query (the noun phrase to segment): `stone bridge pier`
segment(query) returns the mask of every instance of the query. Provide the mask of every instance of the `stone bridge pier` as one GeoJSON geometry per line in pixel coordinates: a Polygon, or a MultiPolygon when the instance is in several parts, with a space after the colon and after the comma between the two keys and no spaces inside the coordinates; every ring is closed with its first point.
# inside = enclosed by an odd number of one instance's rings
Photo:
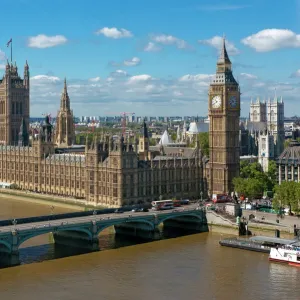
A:
{"type": "Polygon", "coordinates": [[[176,218],[172,217],[163,219],[161,222],[163,225],[164,230],[174,229],[178,229],[182,232],[205,232],[209,231],[205,211],[201,210],[197,210],[197,214],[193,215],[192,214],[188,215],[177,216],[176,218]]]}
{"type": "Polygon", "coordinates": [[[156,240],[161,238],[161,234],[159,230],[155,221],[151,222],[138,222],[130,221],[132,222],[128,222],[120,224],[114,225],[116,235],[125,235],[142,239],[149,240],[156,240]]]}
{"type": "Polygon", "coordinates": [[[98,235],[99,227],[95,221],[91,221],[91,225],[87,227],[83,228],[73,229],[67,230],[53,231],[53,236],[55,244],[72,247],[86,249],[91,251],[95,251],[99,250],[99,244],[98,235]]]}

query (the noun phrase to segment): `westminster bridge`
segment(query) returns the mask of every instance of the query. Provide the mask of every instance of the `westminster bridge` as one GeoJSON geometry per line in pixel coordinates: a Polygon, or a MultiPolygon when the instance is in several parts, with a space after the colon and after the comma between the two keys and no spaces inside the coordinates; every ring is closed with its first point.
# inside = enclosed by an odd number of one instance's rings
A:
{"type": "Polygon", "coordinates": [[[96,210],[88,212],[72,213],[29,218],[0,221],[0,257],[5,259],[12,265],[19,264],[19,248],[22,243],[34,237],[52,232],[55,244],[65,245],[69,247],[84,248],[95,251],[99,250],[99,243],[98,236],[100,232],[109,227],[114,226],[115,233],[119,235],[127,235],[152,240],[156,240],[162,237],[158,226],[162,225],[166,228],[171,228],[199,232],[203,232],[208,231],[206,216],[206,212],[195,203],[190,205],[171,210],[142,212],[132,212],[128,209],[121,213],[113,213],[114,210],[96,210]]]}

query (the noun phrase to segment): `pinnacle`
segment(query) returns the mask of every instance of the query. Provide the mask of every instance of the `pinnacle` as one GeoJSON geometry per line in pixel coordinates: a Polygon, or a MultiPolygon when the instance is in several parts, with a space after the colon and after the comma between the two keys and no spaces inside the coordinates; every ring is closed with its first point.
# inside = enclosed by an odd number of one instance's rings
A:
{"type": "Polygon", "coordinates": [[[218,63],[231,63],[231,62],[228,55],[226,48],[226,43],[225,36],[224,34],[222,42],[222,46],[220,54],[218,61],[218,63]]]}

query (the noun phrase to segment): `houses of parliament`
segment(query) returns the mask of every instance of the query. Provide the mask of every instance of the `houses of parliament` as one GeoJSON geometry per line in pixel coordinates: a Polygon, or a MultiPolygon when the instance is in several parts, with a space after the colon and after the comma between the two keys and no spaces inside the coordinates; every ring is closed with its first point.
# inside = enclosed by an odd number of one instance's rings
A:
{"type": "Polygon", "coordinates": [[[160,199],[182,198],[197,199],[209,189],[210,194],[218,192],[229,192],[233,176],[238,172],[239,152],[237,141],[239,130],[238,122],[239,110],[239,89],[231,73],[231,64],[227,55],[224,42],[220,57],[217,64],[217,82],[211,84],[209,103],[209,109],[211,121],[210,138],[211,146],[210,153],[211,161],[207,163],[208,159],[203,156],[197,139],[194,149],[183,145],[164,145],[150,146],[147,124],[143,122],[141,138],[119,136],[118,138],[103,132],[99,135],[95,135],[93,141],[84,145],[74,145],[75,135],[73,116],[65,79],[56,120],[55,130],[47,116],[37,135],[29,136],[30,94],[30,75],[27,61],[24,68],[24,78],[20,77],[16,64],[7,63],[4,75],[0,82],[0,185],[5,186],[13,185],[22,190],[85,199],[88,204],[110,207],[145,203],[160,199]]]}

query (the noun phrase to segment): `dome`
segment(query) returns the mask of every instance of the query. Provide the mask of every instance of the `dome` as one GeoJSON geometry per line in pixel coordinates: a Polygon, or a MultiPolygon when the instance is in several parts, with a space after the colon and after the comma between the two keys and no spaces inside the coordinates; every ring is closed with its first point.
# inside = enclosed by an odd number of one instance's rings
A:
{"type": "Polygon", "coordinates": [[[167,145],[173,143],[173,142],[167,131],[166,129],[161,137],[160,142],[159,140],[159,145],[167,145]]]}

